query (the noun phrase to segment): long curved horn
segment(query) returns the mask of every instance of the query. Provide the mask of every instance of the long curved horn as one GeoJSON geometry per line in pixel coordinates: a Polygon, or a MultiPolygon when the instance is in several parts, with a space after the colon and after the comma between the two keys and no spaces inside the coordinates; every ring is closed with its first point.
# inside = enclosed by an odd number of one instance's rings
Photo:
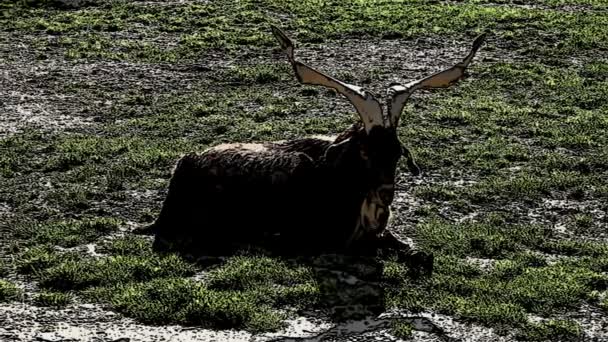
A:
{"type": "Polygon", "coordinates": [[[272,32],[277,39],[283,51],[287,56],[295,72],[298,81],[303,84],[318,85],[334,89],[347,98],[355,108],[363,122],[367,133],[369,133],[374,126],[385,126],[384,118],[382,112],[382,107],[378,100],[370,93],[360,87],[343,82],[331,76],[325,74],[299,61],[294,58],[294,46],[292,42],[278,27],[271,25],[272,32]]]}
{"type": "Polygon", "coordinates": [[[405,85],[397,84],[393,84],[388,88],[387,93],[389,98],[387,103],[389,115],[389,119],[391,126],[396,127],[398,126],[401,113],[407,100],[415,90],[422,88],[444,88],[450,86],[463,77],[466,69],[469,65],[486,37],[486,33],[483,33],[476,37],[468,54],[462,61],[449,68],[443,70],[422,79],[416,80],[405,85]]]}

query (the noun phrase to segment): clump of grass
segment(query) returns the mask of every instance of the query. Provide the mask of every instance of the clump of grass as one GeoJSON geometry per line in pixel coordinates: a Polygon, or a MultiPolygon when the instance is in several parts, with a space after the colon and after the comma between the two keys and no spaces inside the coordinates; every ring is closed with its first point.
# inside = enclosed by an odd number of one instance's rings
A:
{"type": "Polygon", "coordinates": [[[513,252],[521,251],[530,246],[534,246],[542,242],[548,230],[539,225],[507,225],[495,222],[490,219],[479,222],[467,222],[456,224],[446,221],[433,218],[419,225],[417,231],[419,243],[423,248],[444,254],[462,257],[467,256],[485,258],[504,258],[513,252]]]}
{"type": "Polygon", "coordinates": [[[558,263],[547,267],[535,267],[526,269],[522,274],[505,284],[503,297],[516,303],[530,312],[546,314],[550,314],[560,308],[572,308],[578,304],[580,300],[590,299],[591,292],[604,288],[608,282],[608,278],[591,270],[558,263]]]}
{"type": "Polygon", "coordinates": [[[93,5],[99,5],[101,2],[98,0],[69,1],[66,0],[21,0],[13,2],[15,7],[30,8],[59,9],[76,9],[85,7],[93,5]]]}
{"type": "Polygon", "coordinates": [[[80,184],[65,184],[61,189],[57,189],[49,192],[45,195],[47,201],[54,204],[55,206],[60,207],[64,210],[78,213],[90,208],[92,200],[96,197],[95,191],[80,184]]]}
{"type": "Polygon", "coordinates": [[[301,267],[293,268],[281,261],[267,257],[236,256],[229,259],[226,263],[219,267],[210,271],[208,275],[209,287],[219,289],[246,290],[273,283],[284,285],[288,285],[312,279],[312,272],[307,268],[301,267]]]}
{"type": "Polygon", "coordinates": [[[605,296],[603,300],[600,302],[599,306],[603,309],[607,311],[608,311],[608,296],[605,296]]]}
{"type": "Polygon", "coordinates": [[[582,229],[588,229],[592,227],[593,225],[593,216],[584,214],[579,214],[575,216],[575,223],[577,228],[582,229]]]}
{"type": "Polygon", "coordinates": [[[495,201],[515,200],[528,201],[530,202],[545,197],[550,198],[563,193],[567,191],[571,193],[576,192],[584,192],[584,188],[589,187],[599,181],[594,178],[585,176],[575,172],[570,172],[556,171],[546,174],[535,174],[529,170],[519,171],[519,173],[510,178],[499,176],[490,177],[474,185],[471,188],[463,189],[458,193],[476,203],[485,203],[495,201]]]}
{"type": "Polygon", "coordinates": [[[124,190],[126,186],[125,184],[129,177],[133,177],[139,173],[137,169],[128,165],[113,165],[110,169],[105,176],[105,184],[107,191],[111,192],[116,191],[124,190]]]}
{"type": "Polygon", "coordinates": [[[608,245],[604,243],[592,241],[586,241],[563,239],[564,240],[546,241],[540,247],[541,250],[549,253],[572,256],[593,256],[595,257],[608,256],[608,245]]]}
{"type": "Polygon", "coordinates": [[[105,241],[97,246],[97,252],[113,255],[132,256],[143,256],[152,254],[152,244],[150,240],[139,236],[127,235],[126,236],[120,237],[105,241]]]}
{"type": "Polygon", "coordinates": [[[438,211],[438,208],[434,205],[424,205],[419,207],[414,210],[414,215],[421,217],[430,217],[436,215],[438,211]]]}
{"type": "Polygon", "coordinates": [[[101,217],[97,218],[89,218],[81,220],[68,220],[22,226],[17,230],[16,235],[19,238],[27,239],[32,242],[39,244],[46,244],[64,247],[72,247],[91,242],[104,235],[117,231],[122,221],[114,218],[106,218],[101,217]]]}
{"type": "Polygon", "coordinates": [[[526,272],[529,272],[531,268],[545,267],[549,265],[542,256],[528,252],[524,252],[515,255],[510,259],[501,260],[496,262],[492,270],[492,275],[500,279],[507,280],[520,276],[526,272]]]}
{"type": "Polygon", "coordinates": [[[582,328],[577,322],[569,320],[553,320],[544,321],[539,323],[530,323],[523,327],[518,334],[518,338],[530,341],[579,341],[583,336],[582,328]]]}
{"type": "Polygon", "coordinates": [[[445,313],[453,315],[462,319],[476,321],[489,326],[494,326],[499,333],[506,331],[507,327],[512,326],[517,326],[525,323],[527,318],[525,310],[519,306],[515,304],[507,302],[494,302],[488,298],[474,296],[470,297],[448,296],[438,303],[438,309],[445,313]]]}
{"type": "Polygon", "coordinates": [[[12,283],[8,281],[0,279],[0,302],[6,302],[14,300],[18,298],[21,293],[21,291],[12,283]]]}
{"type": "Polygon", "coordinates": [[[392,335],[400,339],[407,340],[413,337],[413,327],[412,323],[408,322],[398,321],[393,321],[391,325],[391,330],[392,335]]]}
{"type": "Polygon", "coordinates": [[[35,305],[40,306],[46,307],[61,308],[66,306],[72,303],[73,299],[72,295],[70,293],[60,292],[43,291],[39,293],[35,296],[33,300],[35,305]]]}
{"type": "Polygon", "coordinates": [[[24,274],[36,274],[56,265],[69,260],[77,260],[82,257],[76,253],[68,252],[61,252],[59,251],[51,245],[47,244],[43,245],[38,245],[27,248],[27,249],[19,254],[16,263],[17,272],[24,274]]]}
{"type": "Polygon", "coordinates": [[[281,80],[281,76],[288,75],[289,69],[288,70],[284,64],[259,64],[254,66],[248,67],[241,66],[235,67],[232,70],[228,71],[221,77],[223,81],[227,81],[250,84],[264,84],[281,80]]]}
{"type": "Polygon", "coordinates": [[[5,261],[2,259],[0,259],[0,277],[3,277],[7,275],[9,271],[9,268],[5,261]]]}
{"type": "MultiPolygon", "coordinates": [[[[114,276],[110,276],[111,281],[88,281],[89,287],[82,292],[86,298],[108,303],[119,312],[147,323],[171,323],[202,326],[219,329],[230,328],[239,328],[251,331],[264,331],[275,330],[283,326],[283,320],[287,317],[287,313],[278,311],[279,308],[292,307],[301,308],[314,303],[319,296],[319,290],[311,274],[305,269],[298,267],[291,267],[276,260],[264,257],[256,257],[236,256],[209,272],[204,283],[182,278],[184,274],[175,273],[154,277],[114,276]]],[[[161,267],[166,270],[176,265],[172,262],[161,267]]]]}
{"type": "Polygon", "coordinates": [[[272,310],[264,298],[257,293],[249,291],[219,291],[210,289],[200,283],[185,279],[157,279],[147,283],[126,285],[111,297],[111,303],[114,308],[126,315],[148,323],[161,323],[165,324],[169,322],[190,325],[201,325],[205,327],[218,329],[233,328],[243,328],[251,331],[274,330],[282,326],[281,322],[286,316],[272,310]]]}
{"type": "Polygon", "coordinates": [[[316,303],[320,297],[320,291],[310,269],[303,267],[294,267],[278,260],[266,257],[252,256],[236,256],[231,258],[221,267],[211,270],[208,275],[208,285],[210,289],[237,291],[251,291],[267,297],[273,302],[302,307],[316,303]]]}
{"type": "Polygon", "coordinates": [[[431,185],[427,186],[424,186],[417,189],[415,195],[420,198],[431,201],[441,201],[439,202],[455,200],[457,196],[453,189],[448,186],[444,185],[431,185]]]}
{"type": "Polygon", "coordinates": [[[608,272],[608,255],[602,255],[600,256],[579,256],[575,258],[564,260],[564,263],[568,263],[574,267],[578,267],[585,268],[591,270],[595,272],[608,272]]]}
{"type": "Polygon", "coordinates": [[[155,278],[172,277],[184,277],[193,275],[196,271],[195,267],[178,256],[170,255],[162,257],[154,255],[152,256],[115,256],[98,259],[88,258],[82,258],[78,260],[68,260],[44,270],[39,276],[41,287],[62,291],[79,290],[96,286],[109,286],[122,283],[147,281],[155,278]]]}
{"type": "Polygon", "coordinates": [[[552,315],[578,306],[582,302],[596,302],[596,292],[605,290],[608,280],[607,276],[586,267],[585,263],[575,264],[560,262],[549,265],[540,256],[529,253],[514,255],[511,259],[496,261],[494,266],[488,271],[483,271],[467,262],[453,257],[438,256],[433,278],[414,283],[405,276],[406,269],[392,268],[389,276],[399,282],[389,282],[389,305],[413,311],[433,309],[442,313],[479,322],[503,331],[510,329],[524,327],[528,322],[528,314],[552,315]]]}

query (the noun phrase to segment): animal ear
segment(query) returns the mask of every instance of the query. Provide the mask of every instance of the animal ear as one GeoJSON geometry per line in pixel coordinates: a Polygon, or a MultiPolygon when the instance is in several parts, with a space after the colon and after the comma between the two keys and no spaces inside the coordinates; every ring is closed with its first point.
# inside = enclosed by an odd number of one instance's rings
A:
{"type": "Polygon", "coordinates": [[[402,143],[401,147],[402,151],[402,154],[406,157],[407,163],[408,168],[413,175],[418,176],[421,172],[421,171],[415,160],[415,159],[409,150],[402,143]]]}

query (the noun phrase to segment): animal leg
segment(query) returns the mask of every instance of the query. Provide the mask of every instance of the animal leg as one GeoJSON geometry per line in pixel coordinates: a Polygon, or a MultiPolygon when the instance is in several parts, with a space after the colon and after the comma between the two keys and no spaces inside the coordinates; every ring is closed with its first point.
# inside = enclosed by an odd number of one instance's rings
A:
{"type": "Polygon", "coordinates": [[[375,246],[378,255],[396,255],[397,261],[405,263],[412,272],[413,273],[418,275],[425,274],[429,276],[432,275],[434,259],[433,254],[413,249],[406,243],[399,239],[388,230],[381,235],[376,237],[375,246]]]}

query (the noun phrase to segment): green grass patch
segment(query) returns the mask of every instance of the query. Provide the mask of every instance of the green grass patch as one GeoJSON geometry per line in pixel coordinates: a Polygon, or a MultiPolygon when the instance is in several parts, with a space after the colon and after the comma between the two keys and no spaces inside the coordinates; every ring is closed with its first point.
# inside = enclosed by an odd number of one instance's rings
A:
{"type": "Polygon", "coordinates": [[[542,244],[541,249],[548,253],[571,256],[580,256],[603,257],[608,257],[608,245],[602,242],[570,240],[563,239],[565,240],[548,241],[542,244]]]}
{"type": "Polygon", "coordinates": [[[255,257],[237,256],[231,258],[224,264],[220,267],[212,270],[209,274],[209,284],[211,288],[240,290],[251,289],[263,285],[274,283],[282,283],[285,285],[311,278],[311,274],[309,269],[300,267],[293,269],[286,264],[275,259],[264,257],[255,257]]]}
{"type": "Polygon", "coordinates": [[[93,219],[73,220],[69,220],[40,224],[20,226],[15,233],[18,238],[27,239],[35,243],[53,245],[64,247],[73,247],[95,241],[100,237],[108,234],[117,231],[121,223],[118,219],[112,218],[91,218],[93,219]]]}
{"type": "Polygon", "coordinates": [[[604,299],[600,302],[600,307],[604,310],[608,311],[608,296],[605,295],[604,299]]]}
{"type": "Polygon", "coordinates": [[[44,307],[61,308],[65,307],[73,302],[73,297],[70,293],[60,292],[43,291],[39,293],[34,297],[33,301],[35,305],[44,307]]]}
{"type": "Polygon", "coordinates": [[[79,254],[71,252],[59,252],[54,246],[48,245],[36,245],[34,246],[28,247],[24,250],[20,251],[16,260],[16,268],[19,273],[24,274],[30,274],[34,275],[44,271],[48,268],[55,266],[63,262],[79,260],[81,257],[79,254]]]}
{"type": "Polygon", "coordinates": [[[226,82],[244,84],[268,84],[280,81],[284,82],[291,80],[286,76],[291,76],[293,71],[287,64],[282,63],[280,64],[261,64],[253,66],[235,66],[223,72],[221,76],[215,76],[226,82]]]}
{"type": "Polygon", "coordinates": [[[97,252],[113,255],[126,256],[147,256],[152,255],[152,242],[148,239],[139,236],[129,235],[124,236],[105,241],[96,247],[97,252]]]}
{"type": "Polygon", "coordinates": [[[547,9],[501,6],[489,6],[472,2],[454,4],[428,3],[420,1],[369,1],[347,4],[333,0],[320,3],[315,0],[296,1],[290,0],[266,0],[261,2],[247,1],[236,3],[222,1],[212,3],[176,4],[171,6],[143,5],[131,2],[117,1],[71,11],[57,10],[46,8],[22,8],[11,12],[12,20],[4,19],[2,23],[6,30],[34,32],[66,36],[59,41],[67,58],[100,58],[116,60],[138,60],[170,62],[186,59],[195,59],[204,51],[215,49],[230,51],[245,46],[250,48],[272,46],[276,43],[269,30],[269,24],[277,22],[277,15],[286,15],[282,25],[290,29],[300,42],[318,42],[332,38],[370,36],[392,39],[399,38],[407,39],[422,35],[442,37],[446,35],[471,35],[486,30],[523,50],[531,40],[530,29],[546,32],[542,37],[535,37],[535,52],[550,55],[571,53],[583,49],[607,49],[606,17],[599,12],[564,11],[547,9]],[[149,37],[162,33],[175,35],[174,44],[169,48],[151,40],[135,38],[110,38],[113,32],[121,32],[149,37]],[[77,34],[84,31],[92,31],[92,34],[77,34]]]}
{"type": "Polygon", "coordinates": [[[515,252],[519,252],[540,244],[551,231],[540,225],[514,225],[501,222],[496,223],[489,218],[481,222],[468,222],[456,224],[434,218],[428,220],[417,227],[416,232],[418,242],[423,249],[446,255],[451,255],[461,257],[469,256],[483,258],[495,258],[502,259],[510,256],[515,252]]]}
{"type": "Polygon", "coordinates": [[[275,330],[282,326],[282,321],[286,316],[272,310],[264,296],[254,292],[224,291],[217,291],[209,289],[199,283],[183,279],[159,279],[148,283],[129,285],[121,289],[111,299],[112,306],[117,310],[127,315],[148,323],[176,323],[190,325],[194,324],[212,328],[242,328],[253,331],[275,330]]]}
{"type": "Polygon", "coordinates": [[[5,276],[9,273],[10,267],[3,259],[0,259],[0,277],[4,277],[5,276]]]}
{"type": "Polygon", "coordinates": [[[550,320],[548,321],[544,321],[540,323],[531,323],[526,326],[520,334],[518,338],[530,341],[545,341],[549,340],[570,341],[579,341],[583,338],[583,334],[581,326],[577,322],[568,320],[550,320]]]}
{"type": "MultiPolygon", "coordinates": [[[[483,272],[463,260],[458,260],[453,257],[438,257],[436,272],[432,279],[418,283],[408,282],[394,288],[394,292],[391,297],[392,305],[413,311],[433,309],[442,313],[492,326],[503,332],[515,328],[530,332],[530,324],[528,315],[533,314],[545,317],[576,308],[583,302],[596,303],[596,292],[606,290],[608,278],[602,274],[580,265],[573,265],[563,261],[549,266],[542,258],[524,253],[517,255],[514,259],[497,261],[491,270],[483,272]]],[[[405,279],[393,268],[392,274],[386,274],[389,279],[405,279]]]]}
{"type": "Polygon", "coordinates": [[[17,288],[14,284],[8,281],[1,279],[0,280],[0,302],[7,302],[15,300],[20,296],[21,292],[21,290],[17,288]]]}
{"type": "Polygon", "coordinates": [[[148,323],[198,325],[210,328],[223,329],[237,328],[252,331],[272,331],[284,326],[284,320],[290,315],[291,309],[303,309],[315,303],[319,295],[319,290],[309,270],[299,267],[292,267],[280,261],[266,257],[238,256],[230,259],[210,271],[202,282],[176,277],[177,273],[147,280],[140,277],[122,277],[118,281],[114,275],[111,281],[97,282],[94,286],[82,291],[85,297],[108,303],[116,310],[126,315],[148,323]],[[288,311],[277,311],[282,308],[288,311]]]}
{"type": "MultiPolygon", "coordinates": [[[[411,232],[418,247],[436,254],[435,274],[431,279],[413,280],[404,265],[388,262],[384,270],[390,305],[415,311],[432,310],[493,327],[502,332],[517,330],[518,336],[532,340],[577,340],[582,327],[557,318],[585,303],[608,311],[605,295],[608,254],[605,243],[588,241],[603,224],[591,208],[558,213],[541,205],[546,200],[568,201],[574,208],[604,201],[608,194],[605,180],[608,175],[608,62],[602,58],[608,48],[608,18],[602,11],[608,6],[600,0],[539,0],[532,6],[518,6],[504,0],[475,0],[429,3],[422,0],[341,2],[337,1],[291,0],[158,4],[123,1],[96,2],[68,10],[53,0],[27,0],[27,6],[0,0],[0,33],[12,41],[16,36],[27,57],[88,61],[98,59],[131,63],[126,74],[148,62],[163,68],[158,80],[176,67],[188,77],[190,62],[206,61],[190,87],[162,88],[153,83],[128,81],[119,86],[99,74],[30,84],[44,93],[63,94],[88,114],[94,104],[97,122],[75,132],[45,134],[32,130],[0,139],[0,201],[15,217],[8,225],[17,246],[15,270],[37,280],[42,288],[34,303],[55,308],[83,300],[103,303],[128,316],[148,323],[202,325],[214,328],[242,328],[254,331],[276,330],[292,309],[308,308],[324,301],[310,269],[269,258],[237,256],[201,275],[198,268],[174,256],[161,257],[151,252],[150,240],[129,235],[101,241],[127,221],[151,221],[157,214],[160,190],[166,186],[174,162],[184,153],[222,142],[270,140],[336,132],[352,122],[354,111],[332,112],[335,93],[314,87],[297,85],[288,63],[270,60],[277,47],[268,24],[277,22],[299,43],[314,51],[318,43],[370,37],[406,41],[421,38],[422,46],[448,46],[440,42],[465,41],[486,30],[489,39],[469,71],[472,77],[451,88],[416,93],[406,106],[399,132],[429,177],[407,190],[422,203],[412,212],[419,223],[411,232]],[[567,240],[549,227],[558,215],[567,218],[568,230],[582,236],[567,240]],[[94,242],[100,258],[60,250],[94,242]],[[529,322],[530,314],[549,319],[540,323],[529,322]],[[553,264],[537,251],[560,258],[553,264]],[[468,213],[471,220],[454,222],[468,213]],[[216,60],[231,61],[226,68],[216,60]]],[[[393,70],[373,51],[376,64],[359,73],[340,67],[334,73],[349,82],[381,82],[393,70]]],[[[399,322],[391,328],[395,336],[410,338],[412,326],[399,322]]],[[[341,51],[345,57],[370,52],[362,43],[359,51],[341,51]]],[[[0,282],[0,291],[10,292],[11,284],[0,282]]],[[[12,55],[19,65],[30,64],[12,55]]]]}
{"type": "Polygon", "coordinates": [[[407,340],[413,337],[413,330],[414,328],[412,324],[413,323],[398,321],[399,320],[392,322],[391,327],[391,334],[396,337],[403,340],[407,340]]]}
{"type": "Polygon", "coordinates": [[[99,259],[85,258],[78,260],[68,260],[44,270],[40,275],[40,285],[45,288],[62,291],[79,290],[96,286],[110,286],[114,284],[137,281],[146,281],[156,278],[190,276],[196,272],[196,268],[173,254],[165,257],[156,256],[145,257],[135,256],[112,256],[99,259]]]}

